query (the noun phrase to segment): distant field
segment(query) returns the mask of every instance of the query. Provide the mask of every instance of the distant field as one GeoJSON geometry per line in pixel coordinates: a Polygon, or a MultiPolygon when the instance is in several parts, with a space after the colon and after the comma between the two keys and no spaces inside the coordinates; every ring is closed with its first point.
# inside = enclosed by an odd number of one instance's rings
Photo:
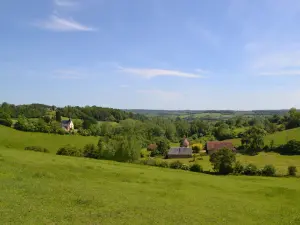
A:
{"type": "MultiPolygon", "coordinates": [[[[0,147],[2,146],[7,148],[24,149],[25,147],[34,145],[44,147],[50,150],[51,153],[55,154],[59,147],[69,144],[71,144],[81,148],[85,145],[91,143],[97,144],[98,140],[98,137],[87,137],[76,135],[63,135],[49,134],[39,133],[23,132],[2,126],[0,126],[0,147]]],[[[266,164],[273,164],[277,169],[279,174],[286,174],[287,166],[294,165],[298,167],[300,173],[300,156],[282,156],[277,154],[271,153],[267,154],[263,153],[256,156],[250,156],[238,155],[238,160],[244,163],[248,163],[250,162],[255,164],[259,167],[262,167],[266,164]]],[[[209,157],[204,155],[203,160],[196,161],[203,166],[205,170],[211,170],[211,166],[209,162],[209,157]]],[[[300,130],[300,128],[296,128],[298,129],[289,130],[290,137],[295,137],[300,130]]],[[[180,145],[177,143],[170,143],[171,147],[176,147],[180,145]]],[[[180,159],[185,163],[190,163],[190,159],[180,159]]],[[[276,137],[280,134],[273,134],[272,136],[276,137]]],[[[268,141],[269,137],[266,138],[268,141]]]]}
{"type": "Polygon", "coordinates": [[[195,173],[184,171],[105,161],[59,156],[0,147],[0,206],[1,224],[60,224],[64,225],[69,224],[125,224],[131,225],[140,224],[173,224],[224,224],[237,225],[276,224],[284,225],[300,223],[300,191],[299,178],[279,178],[232,176],[215,176],[195,173]]]}
{"type": "Polygon", "coordinates": [[[62,135],[50,134],[38,133],[24,132],[18,131],[14,129],[2,126],[0,126],[0,146],[4,146],[8,148],[12,148],[23,149],[27,146],[31,146],[35,145],[47,148],[52,152],[55,153],[59,147],[61,147],[65,145],[70,144],[74,145],[78,147],[82,147],[88,143],[92,143],[97,144],[99,138],[95,137],[87,137],[76,135],[62,135]]]}
{"type": "MultiPolygon", "coordinates": [[[[279,175],[286,175],[288,166],[295,166],[299,168],[298,175],[300,175],[300,156],[283,156],[276,153],[260,153],[260,154],[256,156],[252,156],[237,154],[237,160],[241,162],[241,163],[245,165],[251,163],[255,164],[258,168],[261,168],[268,164],[270,164],[274,165],[277,171],[275,172],[279,175]]],[[[204,160],[199,160],[199,156],[195,159],[197,159],[197,163],[201,165],[206,171],[212,171],[211,163],[209,161],[209,156],[203,156],[202,159],[204,160]]],[[[190,164],[194,163],[191,158],[189,159],[181,159],[179,160],[186,164],[190,164]]],[[[178,159],[167,159],[168,162],[176,161],[178,159]]]]}
{"type": "MultiPolygon", "coordinates": [[[[287,143],[287,141],[295,139],[296,140],[300,141],[300,128],[294,128],[296,129],[284,130],[286,131],[277,132],[273,134],[270,134],[265,137],[265,144],[267,144],[269,145],[271,140],[274,140],[274,144],[277,145],[279,145],[287,143]]],[[[238,146],[241,145],[240,139],[233,139],[229,140],[232,141],[234,145],[238,146]]]]}

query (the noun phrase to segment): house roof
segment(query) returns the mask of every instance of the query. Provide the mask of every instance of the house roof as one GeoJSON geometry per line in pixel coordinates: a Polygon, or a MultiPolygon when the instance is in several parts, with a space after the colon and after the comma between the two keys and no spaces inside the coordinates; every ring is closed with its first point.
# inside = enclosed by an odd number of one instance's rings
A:
{"type": "Polygon", "coordinates": [[[64,124],[68,124],[72,122],[71,120],[62,120],[61,123],[64,124]]]}
{"type": "Polygon", "coordinates": [[[182,147],[178,147],[176,148],[171,148],[168,153],[168,155],[192,155],[192,151],[193,152],[191,148],[182,147]]]}
{"type": "Polygon", "coordinates": [[[206,143],[208,144],[207,145],[206,147],[208,151],[213,150],[218,150],[222,148],[225,148],[234,149],[234,147],[232,143],[233,142],[227,141],[210,141],[206,143]]]}

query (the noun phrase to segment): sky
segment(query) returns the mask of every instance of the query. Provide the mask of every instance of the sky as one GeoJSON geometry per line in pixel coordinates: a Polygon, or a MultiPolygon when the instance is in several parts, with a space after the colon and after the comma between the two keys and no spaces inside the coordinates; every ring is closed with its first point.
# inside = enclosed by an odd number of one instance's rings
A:
{"type": "Polygon", "coordinates": [[[1,80],[0,101],[17,104],[40,103],[59,106],[72,105],[84,106],[89,105],[126,109],[162,109],[185,110],[231,109],[235,110],[300,108],[300,0],[294,0],[116,0],[5,0],[0,2],[0,76],[1,80]]]}

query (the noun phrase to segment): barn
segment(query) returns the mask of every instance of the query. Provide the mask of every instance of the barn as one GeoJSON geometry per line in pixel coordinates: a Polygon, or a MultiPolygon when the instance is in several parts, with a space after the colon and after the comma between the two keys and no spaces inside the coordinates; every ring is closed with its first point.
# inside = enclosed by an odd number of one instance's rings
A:
{"type": "Polygon", "coordinates": [[[172,148],[168,151],[167,158],[192,158],[192,152],[193,154],[192,148],[182,147],[175,147],[177,148],[172,148]]]}
{"type": "Polygon", "coordinates": [[[219,150],[219,149],[226,148],[233,150],[231,151],[236,151],[235,147],[233,146],[232,142],[228,141],[210,141],[206,143],[206,148],[205,146],[206,152],[209,156],[210,155],[219,150]]]}

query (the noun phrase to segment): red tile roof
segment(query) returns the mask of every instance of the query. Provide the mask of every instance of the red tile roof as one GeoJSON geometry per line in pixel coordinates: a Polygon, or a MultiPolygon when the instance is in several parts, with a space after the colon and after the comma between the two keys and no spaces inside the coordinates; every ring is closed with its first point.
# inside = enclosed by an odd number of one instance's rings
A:
{"type": "Polygon", "coordinates": [[[208,143],[207,141],[207,145],[206,147],[208,151],[213,150],[218,150],[222,148],[228,148],[234,150],[234,148],[233,144],[229,141],[209,141],[208,143]]]}

